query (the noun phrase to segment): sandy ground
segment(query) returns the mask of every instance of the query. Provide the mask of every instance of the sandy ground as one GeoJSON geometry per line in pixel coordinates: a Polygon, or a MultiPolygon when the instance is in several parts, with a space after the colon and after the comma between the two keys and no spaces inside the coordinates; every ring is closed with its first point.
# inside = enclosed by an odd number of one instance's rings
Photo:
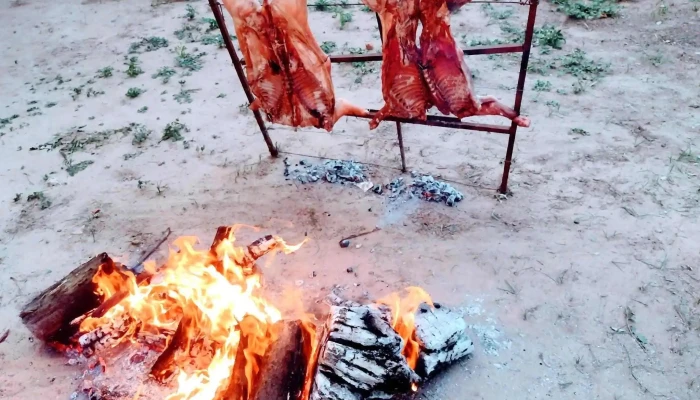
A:
{"type": "MultiPolygon", "coordinates": [[[[582,22],[569,20],[549,4],[541,4],[537,26],[550,22],[563,30],[567,44],[548,55],[532,52],[535,60],[553,59],[582,47],[589,57],[611,63],[610,73],[582,94],[572,94],[575,78],[552,71],[549,76],[529,74],[523,112],[531,118],[533,127],[519,131],[510,185],[513,195],[506,199],[493,197],[500,179],[506,140],[505,136],[414,126],[404,127],[409,168],[455,180],[466,199],[455,208],[417,201],[395,204],[354,187],[327,184],[303,185],[284,179],[282,159],[270,159],[251,114],[241,107],[245,98],[225,51],[213,45],[186,43],[189,52],[205,52],[203,69],[183,77],[181,67],[167,85],[150,75],[173,62],[178,41],[172,33],[184,24],[185,2],[152,7],[147,1],[1,1],[0,118],[20,115],[0,128],[0,332],[11,331],[0,347],[0,399],[67,399],[74,388],[77,370],[33,340],[18,318],[19,309],[32,297],[97,252],[106,251],[125,262],[133,261],[169,226],[176,235],[198,235],[207,246],[218,224],[246,223],[294,242],[307,235],[313,240],[295,255],[280,257],[265,271],[269,288],[299,288],[310,306],[334,284],[347,286],[347,296],[375,298],[409,285],[421,285],[440,302],[462,309],[477,347],[475,358],[459,364],[422,390],[419,399],[579,399],[700,398],[700,254],[698,217],[700,193],[697,139],[700,126],[699,94],[700,22],[696,1],[657,2],[648,0],[624,3],[621,18],[582,22]],[[121,128],[135,121],[155,132],[139,147],[119,133],[72,153],[68,162],[57,151],[29,150],[81,125],[86,132],[121,128]],[[138,54],[144,74],[131,79],[125,74],[125,57],[131,43],[150,35],[167,37],[170,47],[138,54]],[[177,118],[189,127],[184,142],[159,141],[164,127],[177,118]],[[339,238],[376,227],[383,230],[353,242],[362,246],[339,249],[339,238]],[[191,93],[192,103],[174,101],[182,79],[191,93]],[[69,177],[66,166],[93,160],[85,169],[69,177]],[[551,81],[551,92],[531,90],[537,79],[551,81]],[[134,100],[124,96],[130,86],[147,90],[134,100]],[[97,69],[113,66],[113,77],[95,78],[97,69]],[[26,200],[33,192],[42,192],[48,202],[26,200]],[[627,308],[635,313],[635,322],[625,322],[627,308]],[[637,339],[626,332],[628,323],[637,331],[637,339]]],[[[282,151],[372,163],[371,178],[383,183],[400,174],[394,127],[388,122],[370,133],[365,120],[342,120],[332,133],[276,127],[270,133],[282,151]]],[[[380,48],[373,15],[355,8],[353,20],[342,29],[329,12],[311,12],[311,26],[319,41],[336,41],[338,52],[370,43],[380,48]]],[[[518,58],[475,56],[466,60],[474,71],[476,92],[513,100],[518,58]]],[[[350,65],[333,66],[337,94],[371,107],[381,105],[378,69],[361,77],[350,65]]],[[[456,36],[494,38],[500,35],[498,24],[476,5],[470,5],[453,17],[456,36]]],[[[526,7],[511,6],[516,13],[508,19],[515,25],[524,23],[526,7]]],[[[210,17],[205,2],[192,2],[202,16],[210,17]]],[[[245,242],[258,235],[247,230],[240,239],[245,242]]],[[[294,162],[313,157],[288,156],[294,162]]]]}

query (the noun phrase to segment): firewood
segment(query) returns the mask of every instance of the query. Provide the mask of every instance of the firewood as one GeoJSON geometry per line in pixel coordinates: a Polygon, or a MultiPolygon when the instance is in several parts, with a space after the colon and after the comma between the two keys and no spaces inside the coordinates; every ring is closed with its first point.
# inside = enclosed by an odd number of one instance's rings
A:
{"type": "Polygon", "coordinates": [[[218,398],[222,400],[301,400],[307,363],[307,359],[304,353],[305,338],[301,321],[281,321],[269,327],[267,337],[271,339],[270,345],[262,356],[249,354],[247,359],[245,353],[250,341],[256,339],[242,333],[239,344],[235,363],[232,369],[229,383],[226,388],[218,398]],[[251,389],[246,376],[246,367],[250,360],[252,356],[259,369],[253,378],[253,384],[251,389]]]}
{"type": "Polygon", "coordinates": [[[169,381],[176,369],[175,359],[179,351],[188,351],[192,338],[187,336],[192,327],[193,319],[185,315],[180,321],[177,328],[168,345],[158,358],[151,369],[150,374],[155,380],[161,383],[169,381]]]}
{"type": "Polygon", "coordinates": [[[397,394],[410,392],[412,384],[418,381],[419,377],[411,370],[402,354],[403,341],[389,324],[390,312],[386,307],[371,306],[332,307],[330,316],[326,324],[327,336],[321,346],[313,388],[310,396],[310,400],[349,400],[372,399],[389,399],[397,394]]]}
{"type": "Polygon", "coordinates": [[[301,321],[282,321],[272,326],[274,340],[262,360],[251,400],[270,400],[274,399],[293,400],[301,400],[304,385],[304,381],[308,359],[304,355],[305,338],[301,321]]]}
{"type": "Polygon", "coordinates": [[[431,376],[437,371],[472,353],[474,349],[473,343],[466,334],[466,322],[459,314],[435,302],[434,309],[423,304],[416,314],[415,323],[415,336],[420,346],[420,351],[416,371],[421,378],[425,379],[431,376]]]}
{"type": "Polygon", "coordinates": [[[53,285],[39,294],[22,309],[20,316],[25,326],[38,338],[44,341],[66,344],[69,338],[77,331],[77,327],[70,325],[71,321],[98,305],[99,299],[95,292],[95,286],[92,280],[99,267],[104,264],[105,269],[113,270],[120,267],[115,265],[111,258],[105,253],[101,253],[75,269],[53,285]]]}

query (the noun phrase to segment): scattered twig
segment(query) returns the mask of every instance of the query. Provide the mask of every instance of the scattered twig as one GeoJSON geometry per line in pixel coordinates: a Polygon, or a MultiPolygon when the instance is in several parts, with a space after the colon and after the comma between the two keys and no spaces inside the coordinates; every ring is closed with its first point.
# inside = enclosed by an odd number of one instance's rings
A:
{"type": "Polygon", "coordinates": [[[6,340],[9,335],[10,331],[9,329],[6,329],[4,333],[0,335],[0,343],[2,343],[6,340]]]}
{"type": "Polygon", "coordinates": [[[339,241],[339,243],[344,241],[367,235],[378,231],[382,229],[378,227],[375,227],[373,230],[364,232],[357,234],[351,235],[347,237],[343,238],[339,241]]]}
{"type": "Polygon", "coordinates": [[[643,393],[648,393],[655,397],[668,397],[661,394],[656,394],[647,388],[639,379],[635,374],[634,370],[636,367],[632,365],[630,353],[626,347],[623,343],[619,342],[625,351],[628,363],[628,367],[631,375],[639,386],[643,393]]]}
{"type": "Polygon", "coordinates": [[[158,241],[154,247],[142,256],[134,266],[129,269],[133,270],[139,268],[146,260],[154,254],[157,250],[169,237],[171,233],[171,229],[168,227],[166,230],[162,239],[158,241]]]}
{"type": "Polygon", "coordinates": [[[517,295],[518,292],[516,288],[510,284],[507,280],[504,280],[504,281],[507,286],[507,288],[506,289],[500,288],[498,289],[508,293],[509,293],[513,295],[517,295]]]}

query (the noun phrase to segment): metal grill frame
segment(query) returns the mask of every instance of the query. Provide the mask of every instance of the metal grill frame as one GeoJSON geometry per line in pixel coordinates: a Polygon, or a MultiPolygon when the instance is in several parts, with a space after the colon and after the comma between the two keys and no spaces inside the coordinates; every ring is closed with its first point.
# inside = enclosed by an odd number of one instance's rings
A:
{"type": "MultiPolygon", "coordinates": [[[[518,127],[514,121],[510,126],[485,124],[462,121],[456,117],[436,116],[429,115],[425,121],[414,119],[400,118],[388,116],[383,120],[396,122],[398,142],[400,150],[402,171],[407,172],[401,124],[414,124],[503,134],[508,135],[508,141],[501,183],[497,191],[504,194],[508,192],[508,181],[518,127]]],[[[480,55],[514,53],[522,53],[520,68],[513,109],[519,114],[520,113],[529,59],[534,32],[534,27],[539,0],[523,0],[518,2],[508,1],[472,1],[472,3],[517,4],[529,7],[524,39],[524,43],[487,46],[477,46],[464,49],[464,55],[480,55]]],[[[249,103],[255,100],[243,69],[245,62],[238,56],[228,31],[223,12],[223,5],[220,0],[208,0],[211,9],[215,17],[226,47],[249,103]]],[[[382,61],[382,53],[371,54],[352,54],[330,55],[331,63],[342,63],[382,61]]],[[[254,110],[253,114],[272,157],[278,157],[279,152],[272,142],[264,120],[259,110],[254,110]]],[[[369,110],[370,114],[364,118],[372,119],[378,110],[369,110]]],[[[377,21],[381,37],[382,26],[378,14],[377,21]]],[[[343,5],[362,5],[359,3],[343,5]]]]}

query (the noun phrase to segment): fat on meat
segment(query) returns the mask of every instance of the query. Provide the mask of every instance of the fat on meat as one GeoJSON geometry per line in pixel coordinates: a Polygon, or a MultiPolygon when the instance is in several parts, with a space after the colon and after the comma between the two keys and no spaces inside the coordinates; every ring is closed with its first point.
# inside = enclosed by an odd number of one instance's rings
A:
{"type": "Polygon", "coordinates": [[[478,115],[499,115],[512,120],[519,126],[527,127],[531,123],[527,117],[520,116],[511,108],[501,103],[492,96],[486,96],[480,99],[474,95],[471,74],[466,64],[462,50],[451,35],[448,0],[418,0],[420,20],[422,27],[419,43],[421,55],[420,67],[431,98],[430,102],[434,105],[444,114],[452,114],[459,118],[478,115]]]}
{"type": "Polygon", "coordinates": [[[416,43],[419,18],[419,0],[363,0],[364,4],[379,15],[382,26],[382,51],[383,59],[381,73],[383,99],[385,104],[375,115],[370,122],[370,129],[374,129],[387,116],[426,120],[426,110],[430,108],[430,98],[419,68],[420,54],[416,43]]]}
{"type": "Polygon", "coordinates": [[[316,41],[308,24],[307,0],[263,0],[262,4],[257,0],[223,0],[224,6],[232,17],[240,48],[246,63],[246,75],[252,91],[256,98],[250,108],[263,110],[270,122],[296,127],[314,127],[331,131],[334,124],[343,116],[368,116],[367,110],[335,97],[331,74],[331,64],[329,56],[324,53],[316,41]]]}

